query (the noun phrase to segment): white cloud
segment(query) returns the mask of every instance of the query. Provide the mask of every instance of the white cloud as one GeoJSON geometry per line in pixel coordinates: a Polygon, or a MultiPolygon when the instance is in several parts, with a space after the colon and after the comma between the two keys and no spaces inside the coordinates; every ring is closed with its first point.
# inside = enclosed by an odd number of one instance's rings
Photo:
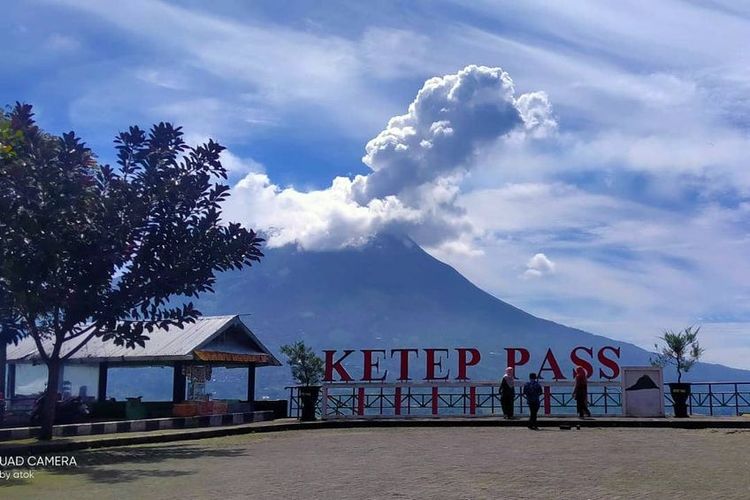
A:
{"type": "Polygon", "coordinates": [[[526,265],[526,269],[524,273],[524,277],[529,278],[536,278],[551,274],[555,272],[555,263],[548,258],[544,253],[538,253],[529,259],[526,265]]]}
{"type": "MultiPolygon", "coordinates": [[[[544,135],[554,130],[551,107],[542,93],[515,98],[511,77],[499,68],[469,66],[454,74],[428,79],[405,114],[392,118],[385,129],[367,144],[364,161],[373,173],[348,178],[337,177],[327,189],[302,192],[292,187],[282,188],[273,184],[268,177],[250,173],[235,187],[229,209],[233,215],[249,225],[269,232],[269,244],[273,246],[295,242],[305,248],[338,247],[361,243],[378,231],[386,229],[408,231],[426,245],[437,245],[473,233],[473,228],[456,202],[464,174],[473,165],[472,158],[479,147],[513,133],[515,141],[522,141],[526,134],[535,135],[544,128],[544,135]]],[[[450,245],[443,248],[472,254],[470,245],[465,238],[463,243],[450,245]]]]}
{"type": "Polygon", "coordinates": [[[246,221],[249,225],[266,233],[271,247],[295,244],[308,249],[321,249],[360,245],[379,231],[393,223],[418,225],[426,216],[419,211],[405,206],[394,196],[371,200],[365,206],[353,201],[351,180],[338,176],[328,189],[308,192],[301,192],[291,187],[283,188],[273,184],[265,174],[251,173],[246,176],[235,186],[227,208],[228,218],[246,221]]]}
{"type": "Polygon", "coordinates": [[[153,63],[133,69],[129,66],[108,68],[105,74],[111,75],[111,80],[98,75],[99,86],[84,92],[74,104],[76,121],[86,123],[88,114],[112,113],[113,105],[98,104],[111,96],[123,101],[121,107],[138,107],[143,112],[145,94],[155,94],[158,104],[151,107],[149,115],[157,119],[179,119],[199,133],[223,140],[247,133],[261,124],[275,123],[283,119],[310,120],[337,127],[338,133],[351,134],[381,126],[384,115],[391,108],[388,94],[379,91],[373,77],[384,79],[402,77],[419,59],[418,45],[427,38],[405,30],[371,28],[355,39],[321,31],[297,29],[277,24],[243,20],[155,0],[133,0],[125,4],[104,4],[95,0],[62,0],[62,4],[98,17],[103,21],[127,33],[129,41],[136,46],[146,46],[159,65],[153,63]],[[148,91],[132,92],[133,80],[153,86],[148,91]],[[193,114],[178,112],[198,107],[193,114]]]}
{"type": "MultiPolygon", "coordinates": [[[[458,199],[466,209],[466,215],[483,238],[473,243],[483,254],[469,258],[430,248],[431,253],[454,266],[479,286],[525,310],[569,325],[631,341],[648,348],[661,329],[700,322],[719,314],[723,321],[750,317],[750,267],[745,256],[750,252],[749,208],[743,205],[732,208],[715,205],[702,206],[691,213],[680,213],[667,208],[658,208],[556,185],[520,185],[484,193],[479,191],[458,199]],[[544,246],[546,256],[553,255],[555,280],[524,279],[540,274],[519,269],[518,262],[523,262],[544,246]]],[[[712,329],[707,335],[721,334],[719,329],[712,329]]]]}
{"type": "Polygon", "coordinates": [[[135,77],[140,80],[158,87],[173,90],[182,91],[188,88],[187,76],[179,72],[171,71],[166,71],[162,68],[150,67],[143,67],[135,70],[135,77]]]}
{"type": "Polygon", "coordinates": [[[374,172],[355,181],[362,201],[402,192],[406,189],[424,184],[467,167],[478,146],[513,132],[547,133],[556,126],[551,114],[551,107],[544,93],[525,94],[515,98],[512,78],[503,69],[471,65],[455,73],[427,80],[405,114],[391,118],[386,128],[367,143],[363,160],[374,172]]]}
{"type": "Polygon", "coordinates": [[[421,67],[425,58],[429,58],[431,42],[430,37],[408,30],[373,27],[365,30],[358,46],[359,58],[367,68],[369,73],[379,78],[388,79],[403,77],[412,75],[415,67],[421,67]]]}
{"type": "Polygon", "coordinates": [[[71,36],[58,33],[52,33],[47,38],[45,42],[45,47],[49,50],[56,52],[72,52],[77,50],[82,46],[79,40],[71,36]]]}
{"type": "Polygon", "coordinates": [[[703,360],[708,362],[726,364],[737,368],[748,369],[748,359],[750,359],[750,346],[747,341],[750,328],[749,323],[729,322],[724,323],[710,322],[703,322],[701,326],[701,331],[699,337],[701,344],[705,349],[703,360]]]}
{"type": "Polygon", "coordinates": [[[509,183],[497,188],[478,188],[462,194],[457,202],[470,216],[476,228],[482,232],[501,233],[547,231],[562,232],[566,230],[596,227],[609,219],[636,209],[633,204],[607,196],[589,193],[568,184],[558,183],[509,183]]]}
{"type": "MultiPolygon", "coordinates": [[[[234,178],[243,177],[249,174],[260,174],[265,173],[265,169],[264,165],[251,158],[241,158],[232,153],[228,150],[224,150],[221,154],[221,160],[222,164],[226,169],[229,176],[234,178]]],[[[198,143],[197,142],[188,142],[191,144],[198,143]]]]}
{"type": "Polygon", "coordinates": [[[552,107],[547,95],[545,92],[538,91],[521,95],[516,101],[516,106],[525,124],[527,131],[535,137],[541,138],[549,135],[556,131],[557,127],[557,123],[552,112],[552,107]]]}

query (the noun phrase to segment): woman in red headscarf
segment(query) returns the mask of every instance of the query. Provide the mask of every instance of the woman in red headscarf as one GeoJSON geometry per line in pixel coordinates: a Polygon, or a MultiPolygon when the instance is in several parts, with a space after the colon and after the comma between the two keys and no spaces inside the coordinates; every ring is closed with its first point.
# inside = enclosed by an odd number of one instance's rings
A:
{"type": "Polygon", "coordinates": [[[587,379],[585,368],[578,366],[575,371],[575,383],[573,391],[573,396],[576,401],[577,411],[580,418],[589,417],[591,416],[588,406],[587,379]]]}

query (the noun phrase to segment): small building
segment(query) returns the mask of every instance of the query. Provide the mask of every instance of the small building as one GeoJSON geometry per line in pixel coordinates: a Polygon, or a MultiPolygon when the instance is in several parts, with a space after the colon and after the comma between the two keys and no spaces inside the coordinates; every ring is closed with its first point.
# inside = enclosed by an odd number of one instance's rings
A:
{"type": "MultiPolygon", "coordinates": [[[[209,398],[204,386],[211,378],[212,371],[227,369],[243,371],[243,377],[231,377],[235,386],[237,380],[246,379],[246,387],[236,399],[243,400],[251,406],[255,398],[255,371],[258,366],[281,366],[279,362],[237,315],[229,316],[203,317],[181,328],[157,329],[145,334],[150,338],[143,347],[137,346],[133,349],[103,341],[98,337],[93,338],[65,361],[61,369],[59,393],[100,401],[111,399],[108,389],[108,382],[112,371],[118,371],[118,379],[128,379],[128,369],[159,368],[153,375],[140,375],[132,379],[165,386],[171,381],[171,396],[158,399],[179,403],[188,400],[201,400],[209,398]]],[[[27,337],[17,344],[8,346],[7,398],[13,406],[14,399],[38,394],[44,390],[47,380],[47,370],[39,355],[34,339],[27,337]]],[[[76,341],[65,343],[63,354],[77,348],[76,341]]],[[[121,399],[140,396],[137,386],[133,394],[119,395],[121,399]]],[[[232,387],[237,395],[237,387],[232,387]]]]}

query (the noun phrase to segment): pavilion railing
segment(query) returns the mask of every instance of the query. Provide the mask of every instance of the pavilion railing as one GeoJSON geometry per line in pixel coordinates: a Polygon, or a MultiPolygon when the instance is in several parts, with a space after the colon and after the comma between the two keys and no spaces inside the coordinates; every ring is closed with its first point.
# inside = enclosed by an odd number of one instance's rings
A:
{"type": "MultiPolygon", "coordinates": [[[[404,417],[455,416],[488,416],[502,413],[498,384],[493,382],[467,381],[460,382],[368,383],[335,383],[323,385],[317,404],[318,414],[324,418],[404,417]]],[[[727,416],[750,413],[750,382],[702,382],[693,384],[689,403],[689,413],[695,415],[727,416]]],[[[589,408],[594,416],[620,416],[622,412],[622,398],[620,381],[588,381],[589,408]]],[[[576,403],[572,395],[572,381],[540,381],[544,389],[540,413],[548,415],[573,415],[576,411],[576,403]]],[[[299,417],[301,409],[298,386],[285,387],[289,390],[290,417],[299,417]]],[[[521,394],[522,383],[518,382],[516,389],[516,397],[514,401],[514,414],[526,414],[528,409],[525,401],[521,394]]],[[[665,385],[665,409],[668,414],[673,410],[669,389],[665,385]]]]}

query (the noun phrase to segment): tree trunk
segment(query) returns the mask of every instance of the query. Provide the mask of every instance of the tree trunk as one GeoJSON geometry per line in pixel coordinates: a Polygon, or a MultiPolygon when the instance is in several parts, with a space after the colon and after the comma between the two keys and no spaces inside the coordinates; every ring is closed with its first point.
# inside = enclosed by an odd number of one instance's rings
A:
{"type": "Polygon", "coordinates": [[[50,440],[52,439],[56,405],[58,393],[60,369],[60,359],[50,359],[47,364],[48,372],[48,380],[41,417],[41,426],[39,436],[39,440],[50,440]]]}

